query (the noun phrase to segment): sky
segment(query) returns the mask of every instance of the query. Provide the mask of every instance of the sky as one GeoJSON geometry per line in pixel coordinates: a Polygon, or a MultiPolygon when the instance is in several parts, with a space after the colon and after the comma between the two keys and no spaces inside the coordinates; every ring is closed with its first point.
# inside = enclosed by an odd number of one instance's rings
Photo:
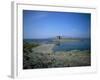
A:
{"type": "Polygon", "coordinates": [[[89,13],[82,13],[66,12],[59,12],[43,11],[27,10],[23,10],[23,38],[26,39],[39,39],[50,38],[58,36],[70,37],[73,38],[71,37],[78,38],[90,38],[90,34],[91,22],[91,14],[89,13]]]}

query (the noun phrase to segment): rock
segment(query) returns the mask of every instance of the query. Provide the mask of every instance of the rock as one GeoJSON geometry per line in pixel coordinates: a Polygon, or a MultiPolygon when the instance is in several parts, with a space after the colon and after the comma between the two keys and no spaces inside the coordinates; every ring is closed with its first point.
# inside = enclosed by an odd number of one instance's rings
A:
{"type": "Polygon", "coordinates": [[[52,53],[53,51],[53,47],[54,49],[55,44],[43,44],[37,47],[32,49],[34,52],[39,53],[52,53]]]}

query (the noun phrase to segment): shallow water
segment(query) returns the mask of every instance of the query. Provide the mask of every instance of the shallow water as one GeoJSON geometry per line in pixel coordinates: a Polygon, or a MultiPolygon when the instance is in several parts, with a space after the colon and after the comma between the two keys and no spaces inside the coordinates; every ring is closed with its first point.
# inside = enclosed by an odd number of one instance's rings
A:
{"type": "Polygon", "coordinates": [[[63,51],[76,50],[90,50],[91,44],[90,45],[90,40],[81,40],[79,41],[73,41],[69,42],[59,43],[59,45],[55,46],[56,47],[52,50],[57,51],[63,51]]]}

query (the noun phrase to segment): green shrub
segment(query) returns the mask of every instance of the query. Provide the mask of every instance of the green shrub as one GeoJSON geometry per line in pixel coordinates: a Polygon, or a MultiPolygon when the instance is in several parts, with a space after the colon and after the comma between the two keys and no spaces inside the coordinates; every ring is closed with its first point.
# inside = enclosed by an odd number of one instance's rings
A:
{"type": "Polygon", "coordinates": [[[24,42],[23,45],[23,50],[24,52],[28,51],[32,52],[32,48],[39,46],[39,44],[35,43],[30,43],[24,42]]]}

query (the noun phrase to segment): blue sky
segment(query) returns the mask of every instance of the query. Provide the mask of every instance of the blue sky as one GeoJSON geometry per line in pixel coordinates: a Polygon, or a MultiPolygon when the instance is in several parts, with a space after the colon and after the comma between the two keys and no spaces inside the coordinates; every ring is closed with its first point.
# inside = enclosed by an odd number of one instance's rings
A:
{"type": "Polygon", "coordinates": [[[87,13],[80,13],[64,12],[57,12],[43,11],[39,11],[27,10],[23,10],[23,26],[24,30],[23,28],[24,39],[34,39],[35,37],[35,39],[39,38],[37,39],[42,38],[50,38],[58,36],[58,35],[66,37],[73,37],[77,38],[75,37],[84,38],[90,38],[90,34],[91,22],[91,14],[87,13]]]}

